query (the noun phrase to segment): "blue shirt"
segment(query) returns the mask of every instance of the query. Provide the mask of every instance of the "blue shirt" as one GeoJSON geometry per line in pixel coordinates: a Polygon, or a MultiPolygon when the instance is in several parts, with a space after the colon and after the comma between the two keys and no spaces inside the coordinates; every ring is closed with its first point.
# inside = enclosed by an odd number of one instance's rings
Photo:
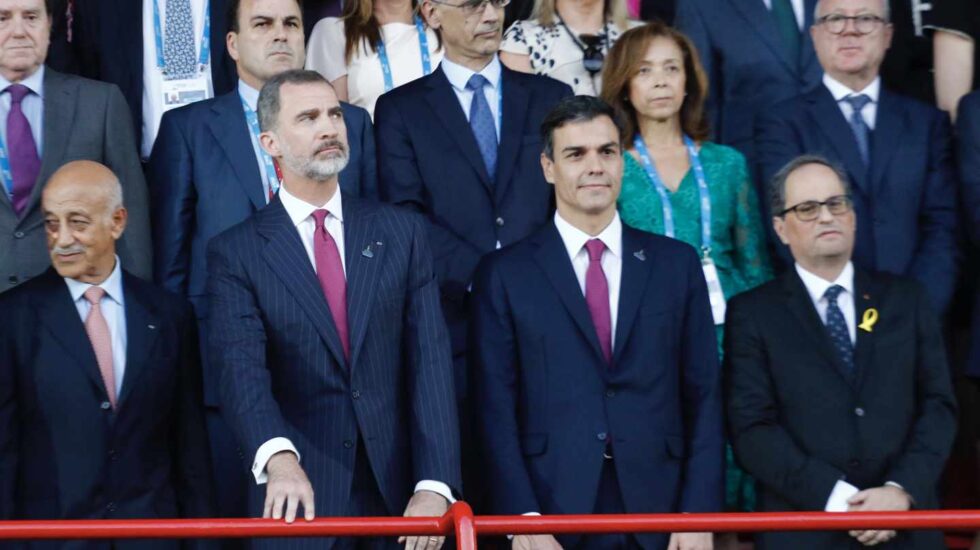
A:
{"type": "MultiPolygon", "coordinates": [[[[452,86],[461,106],[465,116],[469,120],[471,106],[473,98],[473,92],[466,88],[468,81],[476,72],[453,62],[446,56],[439,65],[452,86]]],[[[495,55],[491,61],[478,72],[488,81],[483,90],[495,122],[498,144],[500,140],[501,127],[501,103],[498,94],[502,72],[500,59],[495,55]]]]}

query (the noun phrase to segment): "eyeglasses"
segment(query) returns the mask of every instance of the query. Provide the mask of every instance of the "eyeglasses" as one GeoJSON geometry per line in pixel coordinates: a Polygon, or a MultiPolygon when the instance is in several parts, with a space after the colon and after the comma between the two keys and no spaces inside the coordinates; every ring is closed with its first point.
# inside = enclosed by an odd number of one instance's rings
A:
{"type": "Polygon", "coordinates": [[[461,9],[464,15],[468,17],[482,12],[486,9],[486,5],[489,4],[495,9],[500,9],[509,5],[511,0],[469,0],[460,4],[453,3],[440,0],[428,0],[434,3],[461,9]]]}
{"type": "Polygon", "coordinates": [[[848,195],[837,195],[831,197],[824,201],[806,201],[786,209],[779,213],[779,217],[784,217],[790,212],[794,212],[800,221],[807,222],[816,220],[819,216],[821,211],[821,207],[826,206],[829,212],[836,217],[847,213],[851,211],[853,207],[853,203],[851,199],[848,195]]]}
{"type": "Polygon", "coordinates": [[[819,18],[816,23],[818,25],[824,25],[829,32],[833,34],[839,34],[843,33],[847,26],[848,21],[853,21],[856,32],[862,35],[873,32],[883,25],[887,23],[885,19],[876,15],[870,14],[863,14],[855,16],[847,16],[840,14],[831,14],[819,18]]]}

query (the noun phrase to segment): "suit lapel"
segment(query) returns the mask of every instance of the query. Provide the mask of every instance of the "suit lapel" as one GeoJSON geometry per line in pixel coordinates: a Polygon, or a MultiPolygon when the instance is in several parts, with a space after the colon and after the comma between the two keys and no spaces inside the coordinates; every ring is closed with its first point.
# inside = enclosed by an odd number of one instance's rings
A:
{"type": "Polygon", "coordinates": [[[838,155],[854,182],[856,187],[866,193],[869,191],[868,176],[868,171],[860,156],[856,138],[844,116],[829,90],[823,84],[806,97],[812,109],[813,117],[821,129],[829,139],[838,155]]]}
{"type": "Polygon", "coordinates": [[[257,211],[266,205],[262,176],[256,161],[250,137],[250,133],[238,92],[234,91],[223,96],[213,104],[211,111],[214,116],[207,123],[215,139],[219,143],[235,173],[237,181],[257,211]]]}
{"type": "Polygon", "coordinates": [[[348,321],[350,329],[350,342],[351,366],[356,365],[374,304],[380,271],[384,258],[385,236],[373,222],[373,212],[364,208],[364,204],[354,197],[345,194],[343,198],[345,255],[347,282],[348,321]]]}
{"type": "Polygon", "coordinates": [[[59,73],[46,67],[43,82],[44,88],[43,107],[44,113],[42,125],[42,163],[28,203],[20,220],[26,220],[33,209],[39,207],[40,199],[45,180],[64,163],[68,140],[74,120],[75,100],[77,93],[77,83],[65,78],[59,73]]]}
{"type": "Polygon", "coordinates": [[[894,152],[898,149],[903,134],[903,127],[904,113],[901,105],[897,98],[883,89],[880,94],[875,123],[875,129],[871,134],[871,169],[870,182],[872,186],[876,187],[882,184],[888,169],[890,160],[894,152]]]}
{"type": "MultiPolygon", "coordinates": [[[[598,340],[598,336],[584,297],[562,239],[553,222],[549,223],[535,238],[538,248],[535,259],[553,287],[594,353],[596,359],[605,362],[598,340]]],[[[608,375],[608,369],[602,369],[603,377],[608,375]]]]}
{"type": "Polygon", "coordinates": [[[777,31],[775,23],[771,14],[761,0],[731,0],[732,4],[743,17],[749,28],[753,29],[785,67],[794,75],[799,73],[799,61],[790,59],[787,53],[787,49],[783,45],[777,31]]]}
{"type": "Polygon", "coordinates": [[[865,311],[874,310],[880,312],[880,294],[879,289],[868,273],[855,269],[855,294],[854,298],[856,331],[855,364],[858,392],[867,378],[870,370],[874,363],[874,351],[876,335],[872,324],[869,331],[861,328],[865,311]]]}
{"type": "Polygon", "coordinates": [[[834,370],[849,387],[853,387],[853,383],[838,355],[834,352],[832,342],[824,324],[821,319],[805,286],[794,269],[790,267],[783,276],[783,284],[786,295],[786,306],[801,325],[802,333],[806,334],[821,355],[834,366],[834,370]]]}
{"type": "Polygon", "coordinates": [[[508,190],[512,174],[521,150],[525,121],[529,103],[529,91],[521,85],[517,77],[508,69],[502,66],[502,86],[504,91],[502,124],[494,192],[496,203],[500,203],[508,190]]]}
{"type": "Polygon", "coordinates": [[[161,327],[159,318],[151,304],[145,300],[143,295],[134,288],[136,284],[128,273],[123,272],[123,290],[125,305],[126,343],[126,367],[117,407],[122,408],[138,384],[138,380],[147,367],[147,359],[154,356],[153,350],[158,338],[161,327]]]}
{"type": "Polygon", "coordinates": [[[449,81],[441,67],[427,77],[428,90],[425,97],[435,117],[442,125],[451,138],[453,142],[457,144],[464,156],[478,174],[481,181],[489,193],[493,193],[492,185],[477,143],[466,117],[461,108],[457,108],[459,101],[449,81]]]}
{"type": "Polygon", "coordinates": [[[614,336],[614,365],[618,365],[620,357],[628,342],[637,312],[643,298],[649,280],[652,267],[660,258],[651,257],[645,247],[647,239],[639,232],[624,224],[623,229],[622,268],[616,332],[614,336]]]}
{"type": "Polygon", "coordinates": [[[280,279],[285,289],[292,294],[296,301],[309,317],[318,333],[339,365],[347,364],[338,334],[325,297],[307,253],[296,229],[277,196],[268,206],[255,214],[258,231],[267,241],[263,251],[263,255],[270,268],[280,279]]]}

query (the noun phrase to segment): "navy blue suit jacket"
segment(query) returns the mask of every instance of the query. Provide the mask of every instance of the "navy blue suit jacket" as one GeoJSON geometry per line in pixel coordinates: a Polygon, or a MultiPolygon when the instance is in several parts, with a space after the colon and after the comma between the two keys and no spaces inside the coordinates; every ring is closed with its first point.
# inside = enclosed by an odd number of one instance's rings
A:
{"type": "MultiPolygon", "coordinates": [[[[275,437],[287,437],[296,445],[315,492],[317,514],[352,515],[351,486],[356,447],[363,445],[389,513],[400,516],[418,480],[431,479],[460,490],[459,439],[448,334],[439,307],[437,286],[420,217],[393,208],[343,195],[344,234],[351,361],[346,361],[326,300],[299,234],[278,198],[255,215],[212,240],[209,246],[209,358],[220,374],[222,409],[249,460],[263,443],[275,437]]],[[[261,516],[262,499],[249,504],[253,513],[261,516]]]]}
{"type": "MultiPolygon", "coordinates": [[[[0,311],[18,322],[7,324],[0,334],[0,519],[91,519],[213,517],[214,509],[210,462],[201,393],[197,335],[192,311],[188,303],[124,271],[123,284],[127,338],[125,374],[116,410],[111,409],[93,349],[64,280],[51,268],[37,277],[0,296],[0,311]]],[[[118,541],[116,548],[179,548],[178,541],[118,541]]],[[[75,548],[110,548],[113,541],[90,541],[75,548]]]]}
{"type": "MultiPolygon", "coordinates": [[[[151,200],[155,280],[169,290],[188,297],[194,306],[199,319],[207,318],[206,287],[206,247],[211,238],[247,218],[267,204],[260,172],[253,150],[238,90],[165,113],[147,170],[151,200]]],[[[367,111],[344,102],[343,109],[350,147],[350,162],[340,175],[341,188],[354,195],[374,197],[376,170],[373,132],[367,111]]],[[[208,405],[215,407],[218,403],[216,375],[205,365],[205,397],[208,405]]]]}
{"type": "Polygon", "coordinates": [[[813,22],[813,13],[816,0],[804,0],[805,25],[801,35],[802,44],[800,60],[790,59],[781,41],[774,19],[762,0],[684,0],[677,2],[675,27],[690,37],[697,49],[707,74],[710,87],[706,105],[716,141],[738,148],[752,162],[755,158],[753,130],[757,116],[777,102],[792,98],[818,85],[822,74],[808,30],[813,22]]]}
{"type": "MultiPolygon", "coordinates": [[[[535,511],[547,514],[593,513],[606,444],[611,442],[626,512],[720,512],[723,494],[723,430],[717,345],[702,268],[693,249],[678,241],[623,226],[623,262],[612,368],[604,361],[586,302],[557,228],[551,223],[528,239],[488,256],[480,265],[474,284],[474,315],[471,330],[471,354],[476,372],[479,424],[485,452],[493,513],[518,514],[535,511]]],[[[640,536],[647,548],[666,546],[666,537],[640,536]]]]}
{"type": "Polygon", "coordinates": [[[495,249],[498,242],[505,246],[525,237],[544,224],[553,210],[552,190],[543,177],[540,161],[542,146],[539,127],[545,116],[561,98],[572,95],[567,85],[545,77],[520,73],[502,67],[503,108],[501,135],[495,181],[490,180],[470,126],[450,83],[441,69],[383,95],[376,104],[376,124],[380,193],[383,200],[423,213],[428,221],[428,232],[443,300],[443,305],[456,353],[465,349],[468,289],[477,263],[483,255],[495,249]]]}
{"type": "MultiPolygon", "coordinates": [[[[863,269],[913,276],[925,286],[938,313],[945,312],[954,289],[958,259],[956,240],[956,176],[951,162],[950,125],[947,116],[932,106],[882,90],[879,99],[875,127],[870,140],[870,167],[866,169],[860,158],[856,138],[829,90],[823,85],[809,93],[769,109],[759,120],[757,143],[760,173],[767,184],[781,167],[798,155],[817,154],[839,163],[846,171],[851,184],[857,221],[857,232],[853,261],[863,269]]],[[[786,247],[777,241],[770,229],[776,260],[788,266],[792,261],[786,247]]],[[[769,201],[763,201],[764,219],[770,220],[769,201]]]]}
{"type": "MultiPolygon", "coordinates": [[[[967,232],[974,246],[974,250],[980,250],[980,90],[963,97],[959,105],[957,122],[959,174],[962,187],[962,209],[967,232]]],[[[975,301],[972,322],[972,347],[966,367],[967,374],[980,378],[980,292],[975,301]]]]}

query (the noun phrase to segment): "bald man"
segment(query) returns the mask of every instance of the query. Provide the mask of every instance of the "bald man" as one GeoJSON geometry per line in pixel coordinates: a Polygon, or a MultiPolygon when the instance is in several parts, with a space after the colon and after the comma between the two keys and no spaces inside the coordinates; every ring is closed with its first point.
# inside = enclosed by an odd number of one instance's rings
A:
{"type": "MultiPolygon", "coordinates": [[[[5,323],[0,335],[0,519],[83,519],[209,517],[214,511],[207,441],[204,425],[195,319],[187,302],[122,270],[115,246],[126,228],[127,216],[119,180],[107,167],[87,160],[68,163],[54,173],[43,190],[42,209],[52,268],[0,297],[5,323]]],[[[178,548],[179,541],[92,541],[81,548],[178,548]]]]}

